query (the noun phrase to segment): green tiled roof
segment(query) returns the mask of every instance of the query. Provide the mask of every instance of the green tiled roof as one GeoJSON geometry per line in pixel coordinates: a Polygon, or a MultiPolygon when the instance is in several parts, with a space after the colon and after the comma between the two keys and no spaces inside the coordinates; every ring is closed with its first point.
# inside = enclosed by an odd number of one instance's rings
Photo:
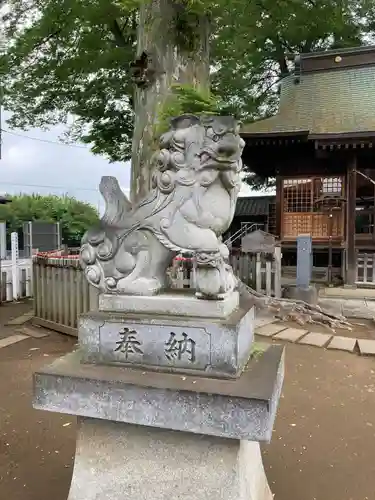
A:
{"type": "Polygon", "coordinates": [[[263,135],[271,133],[307,132],[311,135],[318,134],[339,134],[346,133],[375,132],[375,66],[368,66],[347,69],[326,71],[301,74],[299,83],[295,83],[297,79],[293,74],[285,78],[281,83],[281,90],[279,110],[275,116],[249,124],[245,124],[242,128],[242,134],[256,134],[263,135]]]}
{"type": "Polygon", "coordinates": [[[235,214],[235,216],[263,216],[268,215],[269,211],[269,205],[275,201],[276,197],[273,195],[261,196],[239,197],[237,200],[235,214]]]}

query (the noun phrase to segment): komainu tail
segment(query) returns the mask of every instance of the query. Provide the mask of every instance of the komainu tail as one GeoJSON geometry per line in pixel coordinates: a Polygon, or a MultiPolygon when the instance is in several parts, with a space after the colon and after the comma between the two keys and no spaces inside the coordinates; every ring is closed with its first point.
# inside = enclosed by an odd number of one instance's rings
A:
{"type": "Polygon", "coordinates": [[[105,211],[101,221],[106,225],[117,227],[121,225],[121,221],[124,221],[127,213],[131,211],[132,207],[131,203],[122,191],[116,178],[109,176],[103,176],[99,185],[99,189],[105,201],[105,211]]]}

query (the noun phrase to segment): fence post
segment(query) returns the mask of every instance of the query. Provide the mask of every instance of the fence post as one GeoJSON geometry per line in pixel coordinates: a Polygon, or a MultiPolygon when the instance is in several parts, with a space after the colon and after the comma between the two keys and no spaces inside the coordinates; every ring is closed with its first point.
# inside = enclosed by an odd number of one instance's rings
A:
{"type": "Polygon", "coordinates": [[[275,257],[274,263],[275,267],[274,272],[274,293],[276,298],[281,298],[281,261],[282,255],[280,246],[276,246],[275,248],[274,259],[275,257]]]}
{"type": "Polygon", "coordinates": [[[266,262],[266,295],[272,296],[272,263],[271,261],[267,259],[266,262]]]}
{"type": "Polygon", "coordinates": [[[11,263],[12,269],[11,273],[12,275],[12,296],[13,300],[18,300],[20,293],[19,287],[20,283],[19,281],[18,264],[19,257],[18,236],[18,232],[11,232],[11,263]]]}
{"type": "Polygon", "coordinates": [[[258,292],[262,292],[262,277],[261,266],[262,264],[261,259],[261,255],[262,254],[258,253],[256,255],[256,291],[258,292]]]}

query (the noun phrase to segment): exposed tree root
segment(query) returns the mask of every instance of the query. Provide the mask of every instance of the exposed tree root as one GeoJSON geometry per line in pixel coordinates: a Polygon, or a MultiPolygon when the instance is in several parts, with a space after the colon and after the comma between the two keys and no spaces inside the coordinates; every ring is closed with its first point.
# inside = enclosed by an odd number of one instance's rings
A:
{"type": "Polygon", "coordinates": [[[321,325],[335,333],[335,329],[344,329],[352,331],[352,324],[348,321],[346,317],[324,310],[319,306],[311,305],[301,300],[295,300],[284,298],[276,298],[260,293],[238,280],[238,289],[241,294],[252,300],[256,308],[260,310],[268,310],[270,314],[284,321],[293,321],[300,325],[311,324],[317,324],[321,325]]]}

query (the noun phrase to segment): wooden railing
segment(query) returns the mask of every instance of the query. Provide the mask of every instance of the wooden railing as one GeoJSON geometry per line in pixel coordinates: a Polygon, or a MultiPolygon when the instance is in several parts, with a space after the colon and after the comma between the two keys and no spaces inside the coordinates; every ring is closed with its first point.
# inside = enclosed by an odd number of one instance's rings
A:
{"type": "MultiPolygon", "coordinates": [[[[34,323],[67,334],[77,336],[77,322],[79,315],[98,308],[98,291],[87,283],[79,262],[78,258],[65,258],[33,257],[34,323]]],[[[270,295],[281,296],[281,257],[280,248],[276,248],[274,257],[260,254],[239,254],[230,256],[230,262],[236,275],[245,283],[259,291],[270,295]]],[[[169,274],[172,288],[195,288],[195,274],[194,263],[189,259],[175,259],[173,266],[169,269],[169,274]]]]}
{"type": "Polygon", "coordinates": [[[258,291],[270,296],[281,297],[281,248],[276,246],[274,254],[270,254],[256,253],[257,254],[246,253],[234,254],[230,256],[230,263],[232,266],[234,274],[243,282],[258,291]]]}

